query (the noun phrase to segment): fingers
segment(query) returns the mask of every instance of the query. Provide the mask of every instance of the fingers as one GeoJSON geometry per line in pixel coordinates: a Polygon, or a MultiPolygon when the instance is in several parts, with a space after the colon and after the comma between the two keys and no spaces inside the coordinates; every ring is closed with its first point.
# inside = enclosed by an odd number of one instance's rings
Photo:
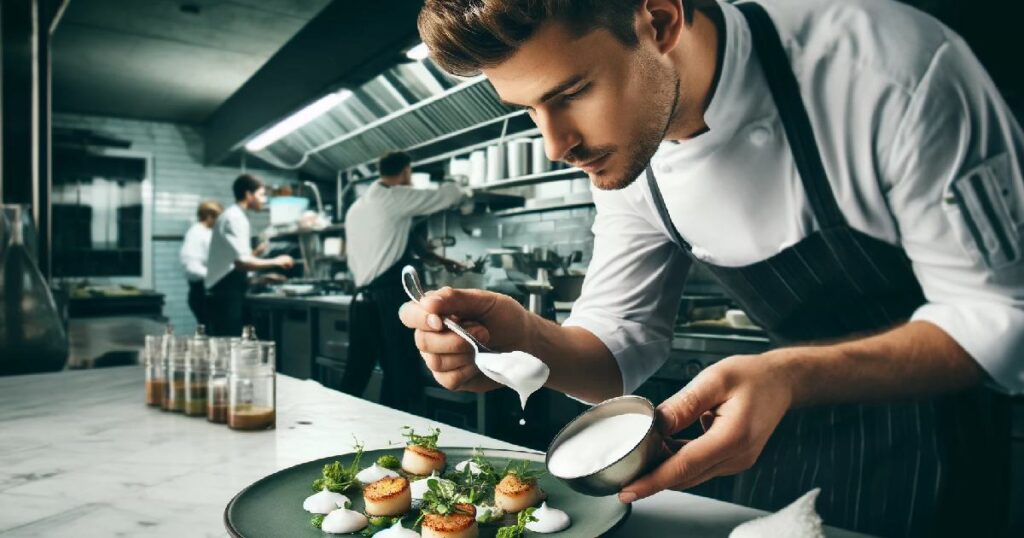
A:
{"type": "Polygon", "coordinates": [[[428,312],[419,304],[412,302],[408,302],[403,304],[399,310],[399,317],[403,324],[408,327],[420,331],[441,331],[444,327],[443,323],[439,315],[428,312]]]}
{"type": "Polygon", "coordinates": [[[482,319],[495,306],[498,295],[492,292],[469,289],[457,289],[445,287],[425,295],[421,302],[422,307],[429,313],[444,316],[457,316],[464,319],[482,319]]]}
{"type": "MultiPolygon", "coordinates": [[[[671,436],[685,428],[700,418],[706,413],[725,400],[724,386],[718,379],[711,370],[706,370],[696,377],[683,389],[658,406],[656,418],[658,429],[666,437],[671,436]]],[[[702,419],[702,425],[709,419],[702,419]]]]}
{"type": "Polygon", "coordinates": [[[716,466],[732,457],[728,444],[724,442],[723,435],[717,435],[712,431],[696,439],[687,443],[677,453],[666,460],[653,471],[641,477],[624,488],[620,494],[620,500],[626,503],[645,498],[666,489],[682,487],[690,487],[714,472],[716,466]]]}
{"type": "Polygon", "coordinates": [[[493,383],[486,383],[491,381],[483,376],[474,364],[469,364],[448,371],[440,372],[433,372],[434,377],[437,382],[449,390],[456,391],[472,391],[477,392],[494,389],[495,387],[493,383]]]}

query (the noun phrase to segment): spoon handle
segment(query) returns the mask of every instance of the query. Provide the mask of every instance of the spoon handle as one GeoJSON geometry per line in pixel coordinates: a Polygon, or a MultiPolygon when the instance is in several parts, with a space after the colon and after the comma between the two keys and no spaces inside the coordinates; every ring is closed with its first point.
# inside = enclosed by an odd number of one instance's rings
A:
{"type": "MultiPolygon", "coordinates": [[[[402,285],[410,299],[419,304],[424,296],[423,288],[418,273],[414,267],[410,266],[404,266],[402,273],[402,285]]],[[[449,318],[442,318],[443,323],[447,328],[461,337],[472,345],[477,352],[493,352],[476,339],[476,338],[457,323],[449,318]]]]}

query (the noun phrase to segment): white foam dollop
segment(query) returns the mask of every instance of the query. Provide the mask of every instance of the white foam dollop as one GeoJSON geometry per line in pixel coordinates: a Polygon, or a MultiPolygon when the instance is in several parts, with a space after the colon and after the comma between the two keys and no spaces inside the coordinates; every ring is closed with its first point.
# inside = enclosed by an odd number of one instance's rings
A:
{"type": "Polygon", "coordinates": [[[559,509],[551,508],[544,502],[541,507],[533,512],[533,517],[537,518],[537,521],[532,521],[526,524],[526,529],[534,532],[543,533],[552,533],[561,531],[569,527],[571,520],[567,513],[559,509]]]}
{"type": "Polygon", "coordinates": [[[440,478],[435,470],[430,476],[414,481],[410,484],[412,501],[421,501],[424,495],[429,489],[428,480],[433,479],[437,480],[440,482],[446,482],[446,480],[440,478]]]}
{"type": "Polygon", "coordinates": [[[344,508],[340,508],[329,513],[324,519],[321,525],[321,530],[327,533],[336,534],[341,534],[357,532],[365,528],[368,524],[368,520],[366,516],[358,512],[344,508]]]}
{"type": "Polygon", "coordinates": [[[350,501],[348,497],[342,494],[329,491],[325,487],[323,490],[307,497],[303,503],[303,509],[314,514],[327,514],[339,508],[344,508],[350,501]]]}
{"type": "Polygon", "coordinates": [[[374,464],[360,471],[356,476],[357,480],[364,484],[368,484],[379,481],[384,478],[396,478],[400,476],[396,471],[379,466],[376,462],[374,464]]]}
{"type": "Polygon", "coordinates": [[[550,374],[550,368],[537,357],[522,351],[516,351],[505,353],[487,353],[478,351],[475,360],[478,369],[489,378],[516,391],[520,398],[521,404],[524,410],[528,398],[545,384],[550,374]]]}
{"type": "Polygon", "coordinates": [[[464,460],[456,465],[456,471],[463,472],[468,465],[471,474],[475,475],[479,475],[482,471],[478,464],[477,464],[471,460],[464,460]]]}
{"type": "Polygon", "coordinates": [[[729,538],[776,538],[782,536],[798,536],[802,538],[824,538],[822,519],[815,509],[815,503],[821,488],[814,488],[795,501],[778,512],[746,522],[738,526],[730,533],[729,538]]]}
{"type": "Polygon", "coordinates": [[[575,478],[592,474],[614,463],[629,453],[644,437],[652,426],[653,421],[652,417],[638,413],[629,413],[600,419],[563,441],[552,453],[547,467],[553,475],[563,478],[575,478]]]}

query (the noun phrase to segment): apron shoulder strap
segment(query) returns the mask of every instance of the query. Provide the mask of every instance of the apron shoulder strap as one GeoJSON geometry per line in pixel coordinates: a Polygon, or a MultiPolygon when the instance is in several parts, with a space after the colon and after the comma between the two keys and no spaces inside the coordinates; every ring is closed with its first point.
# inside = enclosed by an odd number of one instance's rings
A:
{"type": "Polygon", "coordinates": [[[645,173],[649,189],[651,193],[653,202],[661,220],[667,229],[671,238],[676,244],[687,252],[692,252],[692,247],[680,234],[674,224],[670,216],[654,174],[650,164],[648,164],[645,173]]]}
{"type": "Polygon", "coordinates": [[[752,2],[736,4],[749,23],[754,50],[758,57],[777,108],[804,188],[819,226],[823,229],[846,226],[845,218],[840,210],[824,168],[808,115],[801,97],[799,86],[777,30],[766,10],[759,4],[752,2]]]}

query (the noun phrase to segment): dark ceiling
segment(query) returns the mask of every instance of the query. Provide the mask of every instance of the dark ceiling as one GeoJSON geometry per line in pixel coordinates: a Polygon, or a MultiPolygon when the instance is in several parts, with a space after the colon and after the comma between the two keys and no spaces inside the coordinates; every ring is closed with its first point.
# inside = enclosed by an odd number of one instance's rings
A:
{"type": "Polygon", "coordinates": [[[193,124],[202,123],[331,0],[71,0],[54,36],[52,56],[54,111],[147,119],[193,124]]]}

